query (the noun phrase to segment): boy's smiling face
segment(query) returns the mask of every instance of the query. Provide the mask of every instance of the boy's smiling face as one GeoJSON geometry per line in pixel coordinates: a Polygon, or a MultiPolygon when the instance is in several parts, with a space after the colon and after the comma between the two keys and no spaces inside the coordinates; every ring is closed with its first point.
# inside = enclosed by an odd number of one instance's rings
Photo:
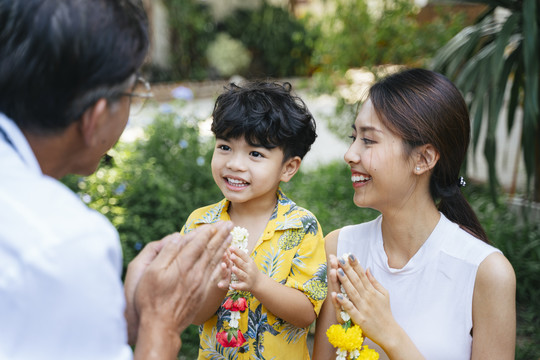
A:
{"type": "Polygon", "coordinates": [[[281,181],[288,181],[296,173],[301,161],[297,156],[284,162],[284,155],[282,149],[278,147],[270,149],[263,147],[250,145],[243,137],[234,139],[216,139],[215,147],[211,164],[213,177],[225,197],[233,203],[246,204],[256,202],[262,205],[267,202],[274,204],[277,190],[281,181]]]}

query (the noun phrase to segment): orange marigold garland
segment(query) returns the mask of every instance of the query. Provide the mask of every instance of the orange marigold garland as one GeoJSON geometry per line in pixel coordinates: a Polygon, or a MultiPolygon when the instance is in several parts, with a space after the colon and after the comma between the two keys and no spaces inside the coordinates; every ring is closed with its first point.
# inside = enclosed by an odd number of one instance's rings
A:
{"type": "MultiPolygon", "coordinates": [[[[215,335],[217,340],[223,347],[241,347],[246,341],[239,327],[239,320],[241,317],[241,312],[245,311],[247,307],[247,300],[235,291],[228,297],[222,305],[226,309],[230,311],[230,318],[228,322],[228,329],[219,332],[215,335]]],[[[235,247],[243,251],[247,252],[248,238],[249,234],[246,228],[238,227],[234,227],[231,233],[232,237],[233,237],[231,246],[235,247]]],[[[231,282],[236,282],[237,280],[233,273],[231,277],[231,282]]]]}
{"type": "MultiPolygon", "coordinates": [[[[340,316],[345,323],[331,325],[326,334],[330,343],[337,348],[336,354],[337,354],[336,360],[379,360],[379,355],[375,350],[371,349],[366,345],[362,347],[364,339],[362,331],[360,327],[352,322],[348,313],[344,310],[342,310],[340,316]]],[[[341,286],[341,293],[346,297],[347,295],[341,286]]],[[[343,257],[346,261],[349,254],[344,254],[343,257]]]]}

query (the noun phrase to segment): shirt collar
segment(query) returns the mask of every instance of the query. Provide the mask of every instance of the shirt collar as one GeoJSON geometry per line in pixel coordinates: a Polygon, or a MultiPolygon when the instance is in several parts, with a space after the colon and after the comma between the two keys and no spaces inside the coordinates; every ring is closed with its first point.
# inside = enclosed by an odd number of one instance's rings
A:
{"type": "Polygon", "coordinates": [[[18,155],[27,167],[34,172],[41,175],[42,173],[40,166],[25,136],[16,124],[2,113],[0,113],[0,126],[11,143],[8,143],[4,137],[0,135],[0,142],[14,150],[18,155]]]}
{"type": "MultiPolygon", "coordinates": [[[[293,212],[297,207],[295,203],[286,196],[280,187],[277,192],[277,202],[269,222],[273,222],[276,224],[270,228],[273,230],[283,230],[299,228],[303,228],[303,224],[300,217],[299,217],[293,212]]],[[[223,199],[212,207],[205,215],[194,222],[196,224],[209,224],[214,223],[220,220],[231,220],[227,212],[230,202],[228,199],[223,199]]]]}

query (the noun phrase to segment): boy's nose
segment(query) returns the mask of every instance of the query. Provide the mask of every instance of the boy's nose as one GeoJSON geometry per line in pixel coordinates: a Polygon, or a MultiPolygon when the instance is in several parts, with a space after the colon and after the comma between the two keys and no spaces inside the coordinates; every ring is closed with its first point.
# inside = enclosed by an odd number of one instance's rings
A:
{"type": "Polygon", "coordinates": [[[246,167],[245,163],[246,159],[240,154],[236,154],[232,156],[231,156],[228,161],[226,166],[232,170],[234,170],[241,171],[246,169],[246,167]]]}

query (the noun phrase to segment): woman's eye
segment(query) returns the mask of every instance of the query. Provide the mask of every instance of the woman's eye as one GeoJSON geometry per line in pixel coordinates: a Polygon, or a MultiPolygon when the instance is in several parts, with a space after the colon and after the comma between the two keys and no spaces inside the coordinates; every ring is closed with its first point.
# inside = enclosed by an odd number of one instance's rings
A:
{"type": "Polygon", "coordinates": [[[375,143],[376,142],[372,140],[367,138],[361,138],[361,139],[364,143],[366,145],[370,145],[375,143]]]}
{"type": "Polygon", "coordinates": [[[356,136],[352,135],[348,136],[348,138],[352,140],[353,143],[356,139],[356,136]]]}

